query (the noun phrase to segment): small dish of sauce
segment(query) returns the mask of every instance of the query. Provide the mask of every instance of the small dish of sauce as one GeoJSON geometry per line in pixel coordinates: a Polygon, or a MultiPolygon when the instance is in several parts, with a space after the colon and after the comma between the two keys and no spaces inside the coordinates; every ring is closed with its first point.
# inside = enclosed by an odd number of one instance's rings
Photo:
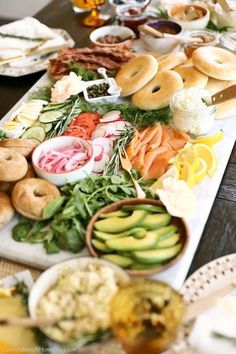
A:
{"type": "Polygon", "coordinates": [[[128,27],[131,29],[138,35],[138,29],[137,31],[138,26],[143,24],[148,21],[147,15],[146,13],[142,11],[143,7],[143,5],[139,5],[133,4],[133,6],[129,5],[123,5],[117,6],[116,11],[117,16],[119,25],[128,27]]]}
{"type": "Polygon", "coordinates": [[[193,51],[200,47],[209,46],[215,46],[219,44],[219,34],[213,31],[209,30],[194,30],[186,32],[186,36],[188,36],[192,38],[196,38],[196,42],[186,43],[185,48],[185,53],[189,59],[192,55],[193,51]]]}

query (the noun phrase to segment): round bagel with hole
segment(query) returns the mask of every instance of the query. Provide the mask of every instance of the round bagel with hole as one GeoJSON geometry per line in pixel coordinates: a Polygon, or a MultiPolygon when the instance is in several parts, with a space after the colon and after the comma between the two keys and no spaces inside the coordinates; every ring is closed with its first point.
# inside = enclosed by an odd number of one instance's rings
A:
{"type": "Polygon", "coordinates": [[[160,109],[169,105],[169,101],[172,94],[178,90],[183,89],[183,81],[181,77],[177,72],[169,70],[165,70],[158,72],[152,80],[140,90],[132,96],[132,104],[140,109],[147,110],[160,109]]]}
{"type": "Polygon", "coordinates": [[[157,72],[158,68],[158,63],[156,59],[152,55],[144,54],[145,55],[140,55],[132,59],[127,63],[123,65],[121,69],[118,73],[115,79],[118,86],[122,88],[121,95],[123,96],[127,96],[131,95],[136,92],[149,82],[153,78],[157,72]]]}
{"type": "Polygon", "coordinates": [[[186,88],[191,87],[205,88],[207,84],[208,80],[208,76],[207,76],[198,70],[192,65],[181,65],[173,70],[180,74],[184,83],[184,87],[186,88]]]}
{"type": "Polygon", "coordinates": [[[229,51],[228,50],[216,47],[212,47],[201,47],[197,49],[193,52],[192,58],[193,64],[197,69],[206,75],[219,80],[236,80],[236,55],[229,51]]]}

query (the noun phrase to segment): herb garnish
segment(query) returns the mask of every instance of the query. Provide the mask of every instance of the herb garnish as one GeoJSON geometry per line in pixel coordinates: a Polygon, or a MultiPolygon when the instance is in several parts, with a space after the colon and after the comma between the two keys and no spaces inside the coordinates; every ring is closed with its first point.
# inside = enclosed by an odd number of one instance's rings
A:
{"type": "Polygon", "coordinates": [[[5,133],[5,132],[0,129],[0,141],[6,139],[7,139],[7,137],[5,133]]]}
{"type": "Polygon", "coordinates": [[[231,28],[230,26],[218,27],[213,21],[209,20],[207,27],[208,29],[218,32],[223,33],[221,32],[226,32],[231,28]]]}
{"type": "MultiPolygon", "coordinates": [[[[136,192],[129,175],[125,173],[121,175],[111,176],[102,175],[97,177],[88,177],[73,184],[67,184],[61,188],[63,196],[55,199],[47,206],[47,210],[45,211],[50,218],[42,221],[33,221],[21,216],[18,224],[13,229],[13,239],[20,242],[37,243],[43,243],[47,253],[56,253],[62,250],[67,250],[76,253],[82,250],[84,246],[84,236],[86,227],[89,220],[94,213],[101,208],[106,205],[113,202],[129,198],[136,197],[136,192]]],[[[139,180],[140,184],[149,197],[155,199],[156,195],[152,194],[149,188],[152,184],[154,180],[146,181],[139,180]]]]}
{"type": "Polygon", "coordinates": [[[98,76],[94,71],[86,69],[81,65],[78,64],[74,62],[67,64],[69,69],[74,72],[75,72],[77,76],[81,76],[83,81],[97,80],[98,78],[98,76]]]}
{"type": "Polygon", "coordinates": [[[17,282],[15,286],[15,292],[21,296],[21,300],[23,304],[27,304],[28,303],[29,291],[28,287],[27,286],[24,282],[25,281],[19,281],[21,282],[17,282]]]}

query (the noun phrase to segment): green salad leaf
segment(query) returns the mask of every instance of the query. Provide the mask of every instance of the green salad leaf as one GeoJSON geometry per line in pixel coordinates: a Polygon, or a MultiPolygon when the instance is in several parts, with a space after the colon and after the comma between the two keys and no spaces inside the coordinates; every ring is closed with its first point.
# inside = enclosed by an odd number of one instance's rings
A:
{"type": "Polygon", "coordinates": [[[94,71],[86,69],[81,65],[75,62],[72,62],[67,64],[70,70],[76,73],[77,76],[81,76],[83,81],[86,81],[95,80],[99,79],[98,75],[94,71]]]}
{"type": "MultiPolygon", "coordinates": [[[[87,224],[92,215],[98,210],[104,206],[113,202],[129,198],[136,197],[136,192],[129,175],[125,173],[115,176],[102,175],[97,177],[88,177],[73,184],[67,184],[61,188],[62,196],[50,202],[45,211],[46,216],[51,218],[41,221],[36,221],[30,220],[22,216],[18,223],[13,229],[13,239],[20,242],[37,243],[43,243],[47,253],[56,253],[62,250],[70,251],[76,253],[82,250],[84,246],[84,237],[87,224]]],[[[149,189],[154,180],[145,181],[139,180],[140,184],[146,193],[148,197],[155,199],[156,197],[149,189]]],[[[139,177],[134,170],[134,177],[138,180],[139,177]]]]}

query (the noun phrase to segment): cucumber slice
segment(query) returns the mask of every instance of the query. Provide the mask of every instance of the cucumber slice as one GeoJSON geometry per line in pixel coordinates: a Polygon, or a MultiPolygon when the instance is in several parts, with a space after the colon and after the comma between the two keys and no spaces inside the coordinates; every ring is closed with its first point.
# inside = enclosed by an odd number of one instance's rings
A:
{"type": "Polygon", "coordinates": [[[38,126],[42,127],[45,131],[47,133],[52,129],[53,125],[52,123],[45,123],[37,122],[33,125],[35,126],[33,127],[38,126]]]}
{"type": "Polygon", "coordinates": [[[33,126],[26,130],[26,131],[21,137],[21,138],[28,139],[36,139],[40,142],[43,142],[46,136],[45,129],[40,126],[33,126]]]}
{"type": "Polygon", "coordinates": [[[54,122],[58,120],[59,120],[59,118],[63,115],[61,111],[57,110],[53,110],[55,111],[46,112],[42,113],[39,117],[39,121],[42,123],[49,123],[54,122]]]}

